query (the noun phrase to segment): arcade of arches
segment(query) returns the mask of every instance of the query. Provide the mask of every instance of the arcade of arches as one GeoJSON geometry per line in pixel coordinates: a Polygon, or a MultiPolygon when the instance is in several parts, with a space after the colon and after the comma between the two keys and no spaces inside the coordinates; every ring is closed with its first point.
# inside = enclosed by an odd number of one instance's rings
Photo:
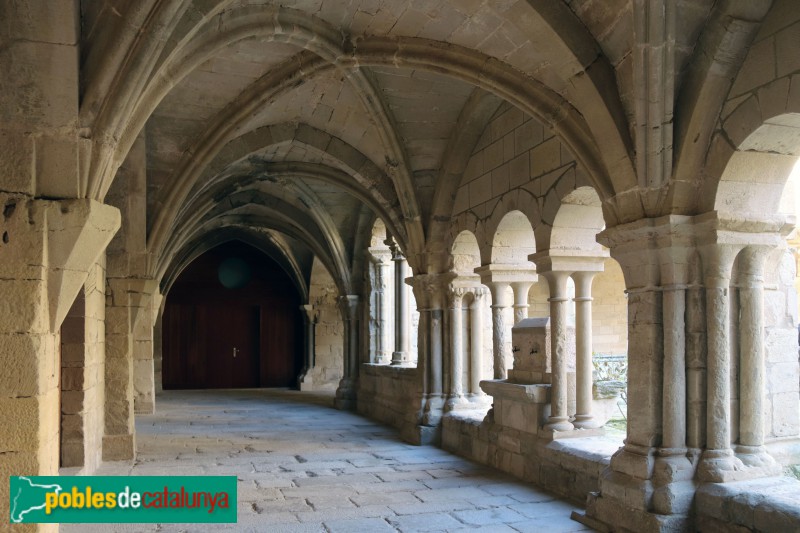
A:
{"type": "MultiPolygon", "coordinates": [[[[524,1],[266,0],[5,0],[0,4],[0,374],[0,473],[54,475],[62,465],[92,473],[103,461],[128,460],[136,455],[135,414],[157,411],[160,388],[266,386],[335,391],[337,406],[389,424],[410,444],[435,445],[500,469],[585,505],[582,523],[605,531],[787,531],[800,529],[798,481],[781,476],[785,466],[800,463],[800,377],[794,261],[791,252],[796,208],[793,170],[800,154],[800,9],[794,0],[532,0],[524,1]],[[617,405],[595,382],[597,357],[627,361],[627,434],[623,443],[604,435],[603,424],[617,405]]],[[[8,484],[0,482],[0,508],[7,512],[8,484]]]]}

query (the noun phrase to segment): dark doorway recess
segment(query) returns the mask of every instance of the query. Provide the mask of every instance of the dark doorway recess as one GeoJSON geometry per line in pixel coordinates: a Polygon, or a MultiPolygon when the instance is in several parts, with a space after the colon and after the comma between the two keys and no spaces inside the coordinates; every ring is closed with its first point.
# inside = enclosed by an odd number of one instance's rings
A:
{"type": "Polygon", "coordinates": [[[299,294],[291,280],[275,261],[254,248],[238,241],[232,241],[210,250],[193,261],[178,277],[169,292],[163,318],[163,388],[168,389],[286,387],[294,385],[302,364],[302,335],[299,294]]]}

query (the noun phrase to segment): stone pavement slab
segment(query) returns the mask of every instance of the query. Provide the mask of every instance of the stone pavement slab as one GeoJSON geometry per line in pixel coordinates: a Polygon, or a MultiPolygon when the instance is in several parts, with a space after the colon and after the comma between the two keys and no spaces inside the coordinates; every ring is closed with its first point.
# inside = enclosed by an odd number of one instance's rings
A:
{"type": "Polygon", "coordinates": [[[570,520],[570,513],[579,508],[531,485],[431,446],[413,446],[399,440],[395,431],[352,413],[333,410],[331,395],[280,390],[206,391],[167,391],[157,398],[156,414],[137,416],[137,459],[133,462],[104,463],[96,475],[238,475],[238,524],[197,524],[63,525],[61,530],[68,533],[178,531],[308,532],[457,531],[506,532],[536,531],[557,532],[589,531],[584,525],[570,520]]]}

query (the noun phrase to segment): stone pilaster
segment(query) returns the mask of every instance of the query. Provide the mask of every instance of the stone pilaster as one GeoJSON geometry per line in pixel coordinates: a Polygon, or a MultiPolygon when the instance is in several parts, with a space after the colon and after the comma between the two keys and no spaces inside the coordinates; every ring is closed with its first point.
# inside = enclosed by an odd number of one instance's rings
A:
{"type": "Polygon", "coordinates": [[[602,478],[599,495],[590,497],[587,512],[589,518],[629,530],[652,531],[690,528],[690,512],[698,481],[725,482],[776,474],[774,463],[758,444],[763,395],[762,318],[763,252],[781,245],[784,223],[780,218],[748,221],[723,219],[713,212],[693,217],[675,216],[647,219],[605,230],[598,239],[609,246],[625,275],[629,304],[628,434],[623,448],[612,457],[611,465],[602,478]],[[731,370],[734,364],[739,364],[739,417],[733,425],[731,370]],[[731,327],[731,309],[736,312],[740,338],[739,350],[734,349],[731,327]],[[740,300],[731,299],[731,292],[738,284],[740,300]],[[739,428],[738,434],[731,434],[731,427],[739,428]],[[737,437],[736,456],[732,447],[737,437]]]}
{"type": "Polygon", "coordinates": [[[311,371],[315,366],[316,344],[315,346],[316,328],[316,324],[318,320],[318,312],[313,305],[307,304],[300,306],[301,313],[304,327],[304,344],[303,367],[298,377],[298,388],[301,390],[306,390],[311,388],[312,382],[311,371]]]}
{"type": "Polygon", "coordinates": [[[154,280],[143,278],[117,278],[109,276],[107,280],[106,309],[106,363],[105,368],[106,388],[105,435],[103,441],[103,460],[121,460],[134,458],[135,452],[135,441],[134,414],[136,410],[135,397],[146,403],[142,409],[149,407],[151,412],[154,407],[154,371],[152,353],[152,333],[153,323],[151,311],[157,284],[154,280]],[[137,339],[147,338],[150,339],[137,344],[137,339]]]}
{"type": "Polygon", "coordinates": [[[0,374],[0,433],[0,475],[6,481],[0,485],[0,514],[8,518],[8,475],[57,475],[59,463],[59,366],[58,331],[89,273],[119,226],[119,214],[115,209],[90,200],[71,200],[57,201],[35,200],[22,195],[0,194],[0,295],[0,357],[4,369],[0,374]]]}
{"type": "Polygon", "coordinates": [[[444,390],[444,354],[447,335],[445,331],[446,325],[445,314],[446,289],[455,275],[447,272],[447,274],[424,274],[415,276],[410,279],[420,314],[419,337],[418,343],[419,349],[418,367],[422,381],[423,398],[421,411],[419,417],[419,427],[423,442],[433,442],[437,441],[445,401],[444,390]]]}
{"type": "Polygon", "coordinates": [[[350,410],[355,408],[356,402],[358,371],[358,356],[359,322],[358,317],[359,295],[347,295],[338,297],[345,329],[343,371],[343,376],[336,391],[335,406],[339,409],[345,409],[350,410]]]}

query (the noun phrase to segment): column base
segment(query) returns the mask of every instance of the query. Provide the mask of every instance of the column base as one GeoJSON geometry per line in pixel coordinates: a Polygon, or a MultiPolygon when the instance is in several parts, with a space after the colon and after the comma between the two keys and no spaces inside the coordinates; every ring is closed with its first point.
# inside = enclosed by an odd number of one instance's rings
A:
{"type": "Polygon", "coordinates": [[[703,452],[698,471],[698,477],[703,481],[719,483],[748,480],[779,475],[781,474],[782,468],[773,458],[769,456],[764,448],[760,446],[737,446],[737,452],[735,456],[732,450],[707,450],[703,452]]]}
{"type": "Polygon", "coordinates": [[[574,427],[567,417],[556,417],[550,416],[542,429],[546,432],[564,432],[569,431],[574,429],[574,427]]]}
{"type": "Polygon", "coordinates": [[[357,398],[356,385],[355,381],[350,378],[342,378],[336,391],[334,402],[335,409],[344,410],[356,410],[356,400],[357,398]]]}
{"type": "Polygon", "coordinates": [[[576,429],[594,429],[601,428],[603,424],[591,414],[586,415],[576,415],[576,416],[572,423],[576,429]]]}
{"type": "Polygon", "coordinates": [[[135,435],[124,434],[122,435],[107,435],[103,437],[102,446],[102,457],[103,461],[114,461],[131,460],[135,459],[135,435]]]}
{"type": "Polygon", "coordinates": [[[391,365],[395,366],[402,365],[406,365],[411,363],[410,358],[407,352],[393,352],[391,359],[391,365]]]}
{"type": "Polygon", "coordinates": [[[413,444],[424,445],[428,445],[441,446],[441,434],[442,430],[441,425],[435,427],[424,425],[418,425],[416,427],[418,435],[418,440],[413,444]]]}
{"type": "Polygon", "coordinates": [[[741,460],[734,456],[731,449],[723,450],[705,450],[702,454],[698,469],[698,477],[701,481],[719,483],[734,481],[745,479],[741,474],[745,467],[741,460]]]}
{"type": "Polygon", "coordinates": [[[151,399],[140,399],[135,403],[134,414],[155,414],[155,402],[151,399]]]}
{"type": "Polygon", "coordinates": [[[756,468],[760,469],[765,472],[764,476],[778,475],[782,472],[782,468],[773,457],[768,454],[765,446],[737,445],[735,451],[736,455],[742,462],[745,466],[751,469],[756,468]]]}
{"type": "Polygon", "coordinates": [[[698,451],[691,452],[684,448],[677,448],[671,449],[663,448],[658,450],[658,455],[655,460],[653,478],[653,482],[656,487],[653,497],[653,510],[657,513],[665,515],[686,515],[690,514],[697,485],[694,480],[696,459],[694,463],[689,457],[690,453],[696,456],[698,451]]]}
{"type": "Polygon", "coordinates": [[[640,533],[661,533],[667,531],[690,531],[692,523],[690,516],[682,514],[665,515],[648,512],[628,505],[622,500],[607,497],[602,494],[594,492],[588,495],[586,513],[573,512],[572,519],[598,531],[605,532],[628,531],[640,533]]]}
{"type": "Polygon", "coordinates": [[[444,411],[446,412],[468,408],[470,407],[470,405],[466,398],[460,394],[458,395],[454,395],[449,397],[446,402],[444,407],[444,411]]]}
{"type": "Polygon", "coordinates": [[[472,393],[468,395],[468,401],[471,405],[472,408],[480,408],[487,407],[491,405],[493,400],[492,397],[481,392],[479,393],[472,393]]]}
{"type": "Polygon", "coordinates": [[[551,441],[572,438],[580,438],[597,436],[601,436],[605,435],[605,431],[602,427],[586,429],[578,428],[574,428],[566,430],[559,430],[551,429],[546,426],[540,429],[537,434],[539,438],[547,441],[551,441]]]}
{"type": "Polygon", "coordinates": [[[444,408],[444,398],[439,394],[431,394],[426,398],[424,408],[420,420],[420,425],[428,427],[436,427],[440,426],[444,408]]]}

